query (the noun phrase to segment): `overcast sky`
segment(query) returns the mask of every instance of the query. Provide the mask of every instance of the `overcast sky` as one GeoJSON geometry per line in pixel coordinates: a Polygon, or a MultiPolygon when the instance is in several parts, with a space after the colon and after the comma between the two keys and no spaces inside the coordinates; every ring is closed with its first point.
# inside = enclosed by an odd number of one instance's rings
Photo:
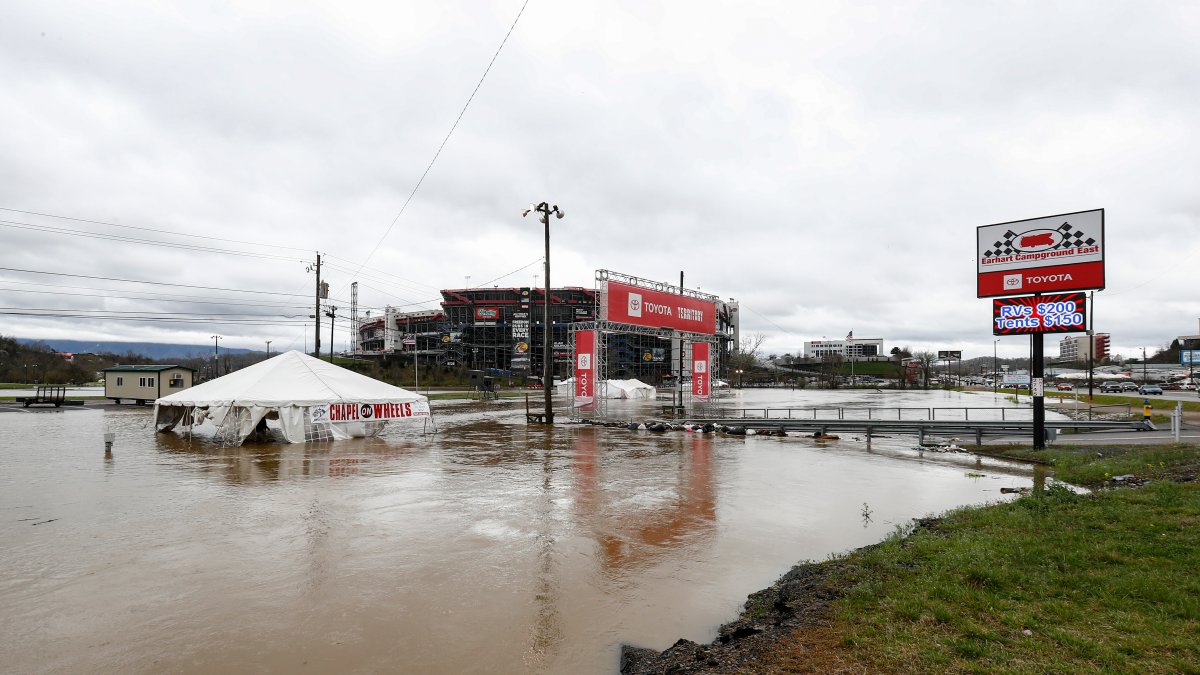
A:
{"type": "MultiPolygon", "coordinates": [[[[70,315],[98,311],[214,318],[198,324],[0,315],[0,334],[24,337],[208,343],[216,332],[227,346],[297,350],[313,337],[298,324],[311,312],[313,251],[329,254],[325,276],[336,299],[349,300],[349,282],[358,279],[360,307],[433,307],[441,288],[530,285],[541,272],[542,225],[520,213],[531,201],[555,202],[568,216],[552,223],[552,283],[592,287],[596,268],[671,282],[684,270],[688,286],[741,302],[744,333],[764,333],[766,353],[799,353],[806,339],[882,336],[886,346],[963,350],[966,357],[992,354],[990,301],[975,298],[976,226],[1105,207],[1108,289],[1097,293],[1096,329],[1112,333],[1115,351],[1130,357],[1200,328],[1200,4],[1189,2],[759,2],[529,1],[454,132],[407,207],[403,208],[522,8],[523,2],[5,2],[0,35],[0,229],[0,305],[70,315]],[[252,313],[272,313],[261,325],[221,323],[252,313]],[[148,239],[216,250],[156,246],[112,237],[148,239]],[[180,286],[132,284],[85,277],[156,281],[180,286]]],[[[1001,355],[1026,354],[1027,338],[1001,339],[1001,355]]]]}

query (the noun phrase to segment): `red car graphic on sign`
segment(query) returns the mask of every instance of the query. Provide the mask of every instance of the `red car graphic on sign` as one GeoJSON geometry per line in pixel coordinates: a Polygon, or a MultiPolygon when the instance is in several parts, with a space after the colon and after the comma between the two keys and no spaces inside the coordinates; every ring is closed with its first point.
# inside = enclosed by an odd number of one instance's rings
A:
{"type": "Polygon", "coordinates": [[[1025,248],[1039,246],[1053,246],[1055,243],[1053,233],[1049,232],[1021,237],[1018,246],[1023,249],[1025,248]]]}

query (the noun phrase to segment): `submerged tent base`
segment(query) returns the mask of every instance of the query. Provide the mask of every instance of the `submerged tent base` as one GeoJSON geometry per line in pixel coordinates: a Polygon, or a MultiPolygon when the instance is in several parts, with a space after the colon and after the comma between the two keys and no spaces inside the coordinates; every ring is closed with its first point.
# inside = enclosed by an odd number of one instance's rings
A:
{"type": "Polygon", "coordinates": [[[265,419],[277,420],[283,436],[290,443],[336,440],[379,435],[389,420],[429,419],[430,408],[426,397],[322,361],[296,351],[290,351],[211,381],[158,399],[155,403],[155,422],[157,431],[168,431],[178,426],[186,429],[211,423],[216,429],[217,438],[227,444],[240,444],[257,431],[265,431],[265,419]]]}
{"type": "Polygon", "coordinates": [[[313,422],[309,406],[268,407],[264,406],[195,406],[158,404],[156,415],[156,427],[159,432],[169,432],[177,426],[189,432],[193,427],[212,425],[216,430],[216,437],[225,444],[240,444],[251,438],[264,420],[278,421],[283,438],[291,443],[314,442],[376,436],[386,428],[387,420],[332,422],[313,422]]]}

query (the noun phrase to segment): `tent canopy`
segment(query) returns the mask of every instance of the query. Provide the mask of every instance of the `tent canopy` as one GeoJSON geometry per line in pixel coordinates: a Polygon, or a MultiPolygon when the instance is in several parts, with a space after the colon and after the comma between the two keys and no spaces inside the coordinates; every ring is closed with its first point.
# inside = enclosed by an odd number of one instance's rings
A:
{"type": "MultiPolygon", "coordinates": [[[[599,383],[598,387],[600,397],[611,399],[654,399],[656,391],[654,387],[636,379],[621,380],[611,379],[599,383]]],[[[570,395],[574,390],[575,377],[571,377],[555,384],[557,394],[570,395]]]]}
{"type": "Polygon", "coordinates": [[[343,438],[378,433],[384,421],[404,417],[425,417],[429,415],[426,397],[320,360],[297,351],[289,351],[246,368],[156,400],[156,419],[161,432],[182,423],[185,427],[211,420],[226,437],[242,442],[264,417],[279,418],[285,437],[292,443],[317,438],[343,438]],[[192,419],[185,419],[190,408],[192,419]]]}

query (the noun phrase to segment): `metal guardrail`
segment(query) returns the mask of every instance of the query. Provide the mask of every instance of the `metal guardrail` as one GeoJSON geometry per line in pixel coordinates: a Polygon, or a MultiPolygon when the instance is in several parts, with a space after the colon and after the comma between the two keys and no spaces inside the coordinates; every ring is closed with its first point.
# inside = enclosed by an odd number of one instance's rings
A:
{"type": "Polygon", "coordinates": [[[742,419],[819,419],[818,413],[833,412],[838,420],[855,419],[878,420],[922,420],[955,419],[970,420],[971,412],[981,413],[998,411],[1001,421],[1024,418],[1032,421],[1032,410],[1024,408],[1000,407],[898,407],[876,408],[846,407],[807,407],[803,408],[745,408],[740,410],[742,419]]]}
{"type": "MultiPolygon", "coordinates": [[[[927,433],[974,435],[977,446],[981,445],[983,435],[996,435],[1033,434],[1033,420],[966,420],[931,419],[917,420],[880,419],[826,419],[747,417],[727,417],[723,418],[688,418],[689,423],[708,423],[757,429],[789,431],[813,431],[825,434],[831,431],[852,431],[864,433],[869,440],[875,432],[894,432],[916,434],[921,443],[927,433]]],[[[1102,420],[1088,421],[1066,420],[1046,420],[1045,425],[1048,430],[1072,429],[1089,430],[1122,430],[1139,431],[1157,429],[1151,422],[1142,420],[1130,421],[1102,420]]]]}

